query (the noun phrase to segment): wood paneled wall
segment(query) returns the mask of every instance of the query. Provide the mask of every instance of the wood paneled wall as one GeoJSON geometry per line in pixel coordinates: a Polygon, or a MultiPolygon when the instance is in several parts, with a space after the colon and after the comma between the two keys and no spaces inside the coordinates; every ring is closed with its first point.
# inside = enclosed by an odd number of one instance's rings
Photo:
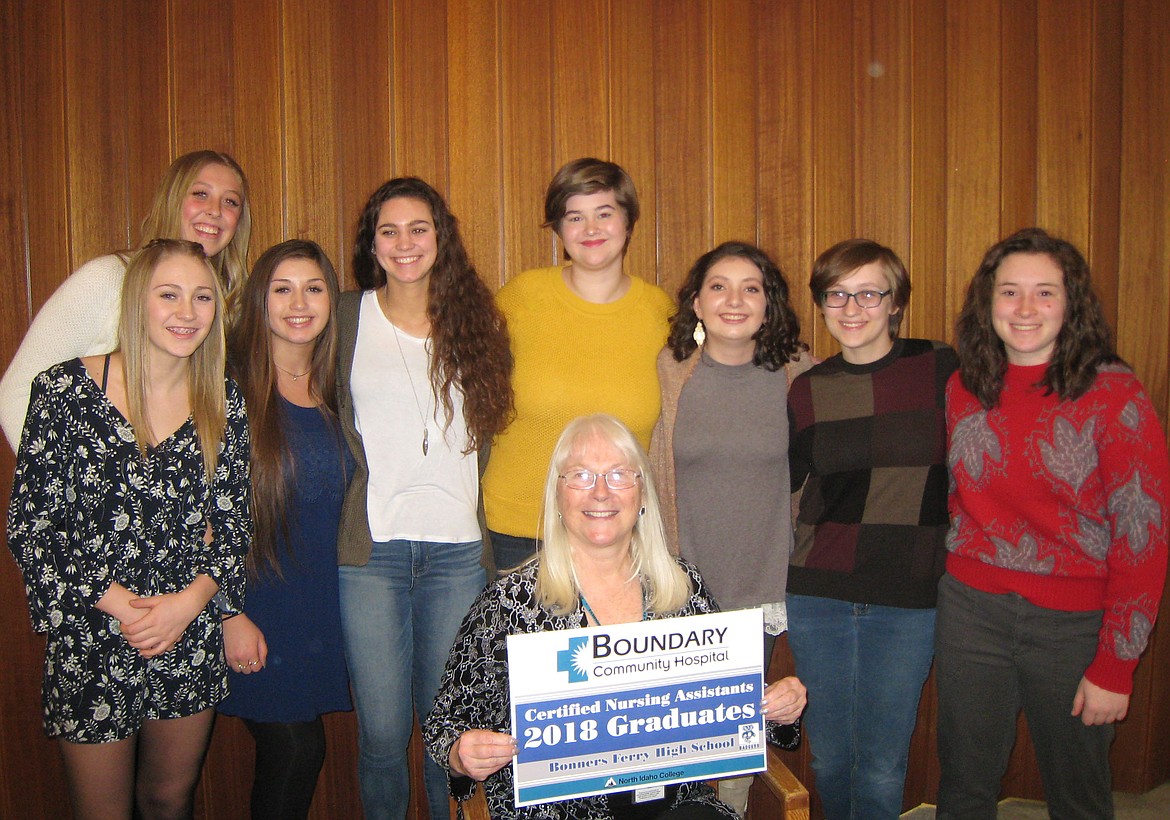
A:
{"type": "MultiPolygon", "coordinates": [[[[697,255],[725,238],[753,239],[776,257],[794,285],[794,301],[815,354],[834,352],[804,285],[815,254],[840,238],[865,234],[895,247],[907,260],[915,287],[907,328],[915,335],[949,339],[966,282],[987,246],[1015,228],[1037,223],[1066,236],[1087,251],[1125,357],[1132,362],[1164,417],[1170,409],[1170,7],[1162,0],[574,0],[219,0],[14,0],[0,5],[0,180],[0,364],[9,360],[35,310],[70,271],[95,254],[133,244],[157,179],[173,156],[202,146],[230,151],[250,175],[255,226],[251,257],[285,237],[318,240],[347,274],[354,224],[367,194],[392,174],[422,175],[447,195],[481,274],[494,288],[523,268],[551,263],[558,253],[551,233],[540,228],[543,187],[560,163],[586,153],[615,159],[636,179],[644,209],[629,253],[629,270],[673,290],[697,255]]],[[[39,735],[40,643],[29,630],[18,576],[11,562],[0,562],[0,816],[65,816],[56,750],[39,735]]],[[[1114,759],[1117,786],[1138,791],[1170,777],[1170,629],[1161,626],[1139,669],[1131,717],[1119,732],[1114,759]]],[[[200,810],[215,818],[243,816],[248,772],[246,735],[224,720],[207,766],[200,810]]],[[[354,816],[353,718],[330,719],[331,756],[315,817],[354,816]]],[[[908,804],[932,798],[937,775],[930,732],[934,705],[927,689],[907,793],[908,804]]],[[[1012,794],[1036,794],[1040,788],[1026,746],[1020,747],[1006,786],[1012,794]]],[[[2,449],[0,499],[7,501],[13,459],[2,449]]],[[[807,781],[807,749],[793,760],[807,781]]]]}

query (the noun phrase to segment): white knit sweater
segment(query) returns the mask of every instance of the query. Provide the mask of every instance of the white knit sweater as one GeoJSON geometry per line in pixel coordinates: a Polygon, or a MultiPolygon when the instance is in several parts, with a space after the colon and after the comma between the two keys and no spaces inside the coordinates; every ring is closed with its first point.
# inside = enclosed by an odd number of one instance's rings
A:
{"type": "Polygon", "coordinates": [[[18,446],[28,405],[32,380],[41,372],[56,363],[79,357],[108,353],[116,347],[125,264],[120,256],[113,254],[93,259],[68,277],[40,309],[0,382],[0,424],[13,450],[18,446]]]}

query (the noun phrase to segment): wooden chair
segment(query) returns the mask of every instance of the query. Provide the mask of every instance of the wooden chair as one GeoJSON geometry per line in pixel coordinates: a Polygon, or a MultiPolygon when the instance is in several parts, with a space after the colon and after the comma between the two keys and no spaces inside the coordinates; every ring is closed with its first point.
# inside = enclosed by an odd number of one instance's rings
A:
{"type": "MultiPolygon", "coordinates": [[[[759,774],[753,784],[749,803],[748,820],[809,820],[809,795],[807,790],[783,762],[775,750],[769,746],[767,750],[767,770],[759,774]]],[[[473,797],[464,803],[463,808],[465,820],[491,820],[483,788],[478,786],[473,797]]],[[[451,801],[451,818],[457,818],[456,801],[451,801]]]]}

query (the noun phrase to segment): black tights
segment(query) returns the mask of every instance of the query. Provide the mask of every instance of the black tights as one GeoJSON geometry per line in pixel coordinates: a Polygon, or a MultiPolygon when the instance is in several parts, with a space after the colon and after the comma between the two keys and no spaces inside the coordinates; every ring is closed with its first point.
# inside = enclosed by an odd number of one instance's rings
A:
{"type": "Polygon", "coordinates": [[[243,721],[256,742],[255,772],[251,798],[251,817],[255,820],[298,820],[307,817],[325,755],[325,737],[322,719],[318,717],[311,721],[294,723],[274,723],[243,721]]]}

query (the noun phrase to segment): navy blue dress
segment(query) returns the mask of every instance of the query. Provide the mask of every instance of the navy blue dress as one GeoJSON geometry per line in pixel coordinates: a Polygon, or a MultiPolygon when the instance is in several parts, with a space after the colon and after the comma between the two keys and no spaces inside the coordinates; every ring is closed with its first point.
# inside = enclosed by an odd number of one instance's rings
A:
{"type": "Polygon", "coordinates": [[[351,709],[341,630],[336,539],[343,498],[354,465],[338,430],[332,429],[316,408],[303,408],[281,399],[286,435],[293,457],[295,476],[288,512],[294,548],[290,556],[282,539],[277,547],[284,579],[267,576],[247,584],[246,613],[263,633],[268,647],[266,668],[252,675],[230,674],[230,695],[218,705],[219,712],[255,721],[288,723],[309,721],[324,713],[351,709]]]}

